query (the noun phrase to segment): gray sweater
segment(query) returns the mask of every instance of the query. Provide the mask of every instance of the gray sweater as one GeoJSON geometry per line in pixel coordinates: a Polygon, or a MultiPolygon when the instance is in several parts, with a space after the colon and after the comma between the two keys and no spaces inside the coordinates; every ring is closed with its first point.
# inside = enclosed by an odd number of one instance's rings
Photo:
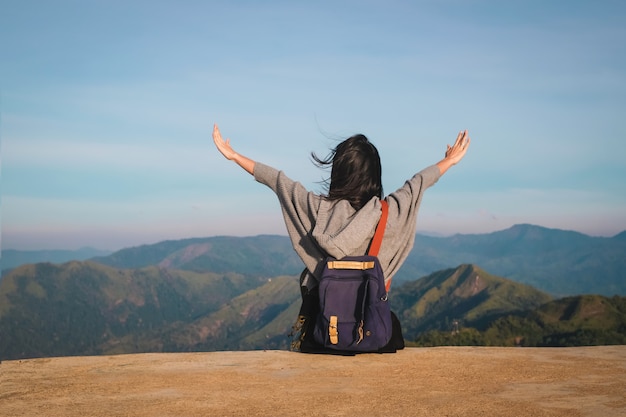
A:
{"type": "MultiPolygon", "coordinates": [[[[257,181],[270,187],[278,196],[287,230],[293,246],[309,272],[302,280],[302,285],[310,289],[317,285],[323,266],[321,261],[330,255],[335,258],[366,254],[381,213],[381,205],[379,197],[374,197],[357,212],[346,200],[330,201],[322,196],[306,190],[302,184],[292,180],[282,172],[256,161],[253,175],[257,181]]],[[[386,197],[389,207],[388,220],[380,251],[378,255],[387,282],[391,280],[409,254],[414,243],[418,210],[425,190],[436,183],[441,175],[438,167],[433,165],[417,173],[400,188],[386,197]]]]}

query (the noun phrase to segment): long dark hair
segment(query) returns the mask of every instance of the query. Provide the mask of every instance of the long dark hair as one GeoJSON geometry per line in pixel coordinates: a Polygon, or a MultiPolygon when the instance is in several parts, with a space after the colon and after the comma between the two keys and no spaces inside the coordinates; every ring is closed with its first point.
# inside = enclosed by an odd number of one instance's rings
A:
{"type": "Polygon", "coordinates": [[[377,196],[383,199],[382,174],[382,168],[379,154],[375,146],[363,134],[356,134],[338,144],[325,159],[320,158],[312,152],[311,157],[317,166],[323,168],[331,166],[331,173],[330,182],[326,181],[328,189],[327,198],[331,200],[347,200],[356,211],[362,208],[372,197],[377,196]]]}

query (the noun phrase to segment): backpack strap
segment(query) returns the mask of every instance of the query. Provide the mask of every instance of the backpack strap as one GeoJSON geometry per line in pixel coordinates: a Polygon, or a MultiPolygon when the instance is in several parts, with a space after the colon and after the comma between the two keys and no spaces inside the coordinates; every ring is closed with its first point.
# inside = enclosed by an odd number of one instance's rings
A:
{"type": "Polygon", "coordinates": [[[388,214],[388,205],[386,200],[382,199],[380,200],[382,207],[382,213],[380,219],[376,228],[375,233],[368,252],[368,255],[373,256],[377,256],[381,245],[384,233],[386,226],[388,214]]]}

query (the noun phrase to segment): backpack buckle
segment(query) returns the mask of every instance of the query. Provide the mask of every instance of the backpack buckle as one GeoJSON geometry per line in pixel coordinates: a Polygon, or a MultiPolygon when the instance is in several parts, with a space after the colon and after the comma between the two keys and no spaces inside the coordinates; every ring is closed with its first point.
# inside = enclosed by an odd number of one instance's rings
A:
{"type": "Polygon", "coordinates": [[[330,316],[329,329],[329,336],[331,344],[338,344],[338,331],[337,324],[338,320],[337,316],[330,316]]]}

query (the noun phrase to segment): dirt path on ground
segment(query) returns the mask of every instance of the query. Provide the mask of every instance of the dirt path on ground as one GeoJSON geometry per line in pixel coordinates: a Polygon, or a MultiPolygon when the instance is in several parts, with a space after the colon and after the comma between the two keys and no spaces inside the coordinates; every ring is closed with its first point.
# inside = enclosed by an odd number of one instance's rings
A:
{"type": "Polygon", "coordinates": [[[62,416],[66,417],[111,416],[466,416],[591,416],[614,417],[626,415],[626,346],[579,348],[475,348],[467,347],[413,348],[387,355],[370,354],[348,357],[301,354],[283,351],[269,351],[151,354],[5,361],[0,364],[0,416],[62,416]]]}

